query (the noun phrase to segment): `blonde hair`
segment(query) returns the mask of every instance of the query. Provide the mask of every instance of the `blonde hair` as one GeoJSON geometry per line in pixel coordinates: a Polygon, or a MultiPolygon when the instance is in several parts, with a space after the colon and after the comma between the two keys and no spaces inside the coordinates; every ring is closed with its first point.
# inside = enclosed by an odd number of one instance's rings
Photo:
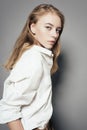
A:
{"type": "Polygon", "coordinates": [[[59,17],[61,21],[61,31],[59,33],[59,38],[58,38],[56,43],[52,49],[53,55],[54,53],[53,61],[53,65],[51,71],[51,73],[57,72],[55,71],[58,69],[57,58],[59,56],[60,52],[60,47],[59,40],[64,27],[64,16],[61,12],[61,11],[57,9],[57,8],[52,5],[48,4],[41,4],[39,5],[35,8],[33,10],[30,14],[22,31],[20,35],[17,40],[13,49],[13,51],[10,57],[5,65],[5,69],[6,67],[9,71],[10,70],[12,69],[14,65],[18,60],[21,56],[24,51],[28,49],[33,45],[36,44],[37,46],[38,42],[34,37],[30,29],[30,25],[33,23],[37,23],[37,22],[39,19],[39,17],[45,14],[50,12],[54,13],[59,16],[59,17]]]}

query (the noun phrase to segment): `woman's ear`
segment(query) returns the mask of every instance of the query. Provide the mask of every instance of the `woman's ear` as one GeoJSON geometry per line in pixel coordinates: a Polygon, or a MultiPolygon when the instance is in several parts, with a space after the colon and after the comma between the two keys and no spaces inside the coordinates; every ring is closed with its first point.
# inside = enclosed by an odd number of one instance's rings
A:
{"type": "Polygon", "coordinates": [[[30,26],[30,29],[33,35],[35,35],[36,32],[34,31],[36,30],[35,25],[33,22],[30,26]]]}

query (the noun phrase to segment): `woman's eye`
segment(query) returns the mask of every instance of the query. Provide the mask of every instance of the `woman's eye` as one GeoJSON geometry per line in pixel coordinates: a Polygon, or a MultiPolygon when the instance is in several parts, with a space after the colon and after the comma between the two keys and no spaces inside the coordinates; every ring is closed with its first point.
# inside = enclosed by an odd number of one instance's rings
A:
{"type": "Polygon", "coordinates": [[[50,26],[46,26],[47,29],[50,30],[51,30],[51,27],[50,26]]]}
{"type": "Polygon", "coordinates": [[[56,32],[59,33],[60,33],[61,29],[56,29],[56,32]]]}

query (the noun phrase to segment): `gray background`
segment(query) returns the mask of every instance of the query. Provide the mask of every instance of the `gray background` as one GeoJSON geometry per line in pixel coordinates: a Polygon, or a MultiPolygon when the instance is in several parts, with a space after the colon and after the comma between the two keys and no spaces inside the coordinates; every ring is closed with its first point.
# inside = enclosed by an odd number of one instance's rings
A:
{"type": "MultiPolygon", "coordinates": [[[[87,130],[87,35],[87,5],[87,1],[85,0],[1,0],[0,3],[0,97],[2,96],[3,86],[4,81],[8,74],[4,68],[3,69],[3,65],[8,57],[16,40],[24,25],[28,15],[31,10],[37,5],[43,3],[48,3],[52,4],[60,9],[64,14],[66,19],[64,31],[61,38],[61,46],[62,50],[61,54],[59,58],[59,63],[60,69],[56,74],[52,76],[53,86],[53,103],[54,111],[52,119],[53,124],[55,128],[55,130],[87,130]]],[[[0,125],[0,130],[7,130],[8,128],[4,125],[0,125]]]]}

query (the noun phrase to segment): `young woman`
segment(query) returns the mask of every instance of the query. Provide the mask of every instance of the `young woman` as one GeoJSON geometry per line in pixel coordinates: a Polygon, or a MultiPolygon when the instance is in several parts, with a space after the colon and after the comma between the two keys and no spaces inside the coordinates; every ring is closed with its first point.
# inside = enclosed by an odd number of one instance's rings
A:
{"type": "Polygon", "coordinates": [[[0,102],[0,123],[2,124],[7,123],[10,130],[42,130],[48,130],[52,129],[49,126],[49,121],[52,115],[53,110],[52,105],[52,93],[51,76],[57,69],[58,68],[57,63],[57,57],[59,56],[60,50],[60,46],[59,41],[64,25],[64,16],[57,8],[52,5],[46,4],[41,4],[34,8],[30,15],[29,16],[25,25],[20,35],[17,40],[13,50],[12,54],[9,59],[5,66],[7,69],[11,70],[10,74],[6,80],[5,79],[3,97],[0,102]]]}

